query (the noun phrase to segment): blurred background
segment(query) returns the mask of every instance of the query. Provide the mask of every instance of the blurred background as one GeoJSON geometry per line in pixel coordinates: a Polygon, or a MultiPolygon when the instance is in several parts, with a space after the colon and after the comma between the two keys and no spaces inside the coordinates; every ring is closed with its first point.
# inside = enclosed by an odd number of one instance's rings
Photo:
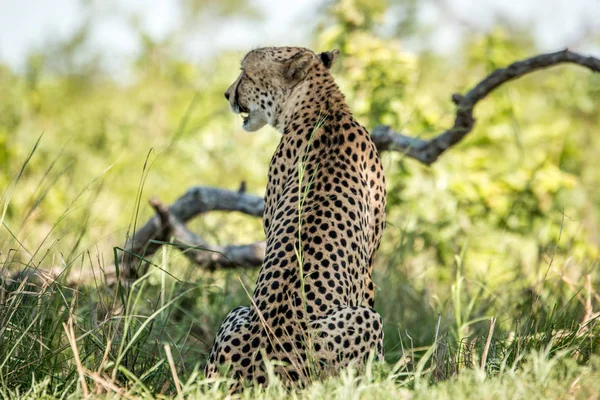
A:
{"type": "MultiPolygon", "coordinates": [[[[269,127],[250,135],[241,129],[241,119],[230,113],[222,94],[238,74],[240,58],[253,47],[274,45],[299,45],[322,51],[337,48],[342,51],[333,72],[358,120],[369,129],[384,123],[408,135],[430,138],[451,126],[455,116],[450,94],[465,92],[493,70],[535,54],[567,48],[600,57],[600,3],[596,0],[427,0],[251,1],[247,0],[109,1],[76,0],[0,1],[0,267],[7,272],[27,267],[85,269],[113,263],[113,247],[123,245],[128,228],[154,215],[146,200],[154,196],[169,204],[194,185],[211,185],[235,190],[244,180],[250,193],[264,194],[267,167],[280,135],[269,127]]],[[[556,325],[579,323],[590,307],[598,307],[600,228],[600,75],[570,64],[534,73],[500,88],[476,107],[477,126],[465,139],[429,168],[394,152],[382,154],[388,185],[388,227],[375,265],[376,307],[385,318],[387,358],[399,358],[401,338],[409,335],[415,346],[432,343],[438,314],[442,316],[442,327],[457,341],[488,328],[477,322],[496,314],[501,330],[508,332],[535,308],[540,321],[559,311],[569,316],[556,325]]],[[[188,300],[193,307],[176,326],[201,326],[194,339],[209,345],[220,321],[233,306],[249,303],[237,276],[251,289],[257,270],[207,272],[191,264],[178,252],[164,250],[160,264],[181,281],[193,282],[206,290],[188,300]]],[[[264,239],[259,219],[235,214],[212,213],[192,221],[190,228],[216,244],[247,243],[264,239]]],[[[148,281],[158,286],[159,276],[148,281]]]]}

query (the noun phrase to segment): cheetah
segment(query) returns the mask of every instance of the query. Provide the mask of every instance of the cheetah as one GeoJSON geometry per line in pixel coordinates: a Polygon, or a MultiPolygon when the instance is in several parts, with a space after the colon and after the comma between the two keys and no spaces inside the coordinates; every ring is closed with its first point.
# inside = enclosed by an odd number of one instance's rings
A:
{"type": "Polygon", "coordinates": [[[242,59],[240,76],[224,93],[232,111],[242,116],[244,130],[252,133],[268,123],[283,134],[270,163],[263,221],[266,238],[266,254],[249,307],[238,307],[229,313],[217,333],[205,370],[206,377],[213,377],[224,370],[239,382],[246,380],[268,384],[266,359],[270,360],[276,375],[284,382],[305,382],[315,376],[314,371],[329,374],[351,364],[360,369],[371,352],[379,361],[383,359],[383,329],[381,316],[374,310],[374,287],[371,277],[373,258],[384,232],[386,198],[384,174],[377,150],[366,129],[356,122],[329,70],[338,54],[337,50],[317,54],[305,47],[267,47],[252,50],[242,59]]]}

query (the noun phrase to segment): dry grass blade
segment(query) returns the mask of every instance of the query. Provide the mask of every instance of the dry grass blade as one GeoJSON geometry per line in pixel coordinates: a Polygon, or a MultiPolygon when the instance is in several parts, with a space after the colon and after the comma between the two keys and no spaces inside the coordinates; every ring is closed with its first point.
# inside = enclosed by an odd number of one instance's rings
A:
{"type": "Polygon", "coordinates": [[[95,382],[103,387],[104,389],[109,390],[117,394],[118,398],[122,398],[134,400],[137,398],[129,395],[122,389],[117,386],[111,381],[104,378],[95,372],[84,369],[88,377],[95,382]]]}
{"type": "Polygon", "coordinates": [[[170,345],[165,343],[164,348],[166,355],[170,368],[174,383],[175,386],[178,394],[178,399],[183,399],[183,395],[181,385],[178,376],[175,364],[173,358],[171,350],[170,345]]]}
{"type": "Polygon", "coordinates": [[[481,362],[481,369],[484,370],[486,365],[487,357],[495,327],[496,319],[495,317],[492,317],[490,321],[490,327],[487,338],[485,346],[483,352],[481,362]]]}
{"type": "Polygon", "coordinates": [[[97,371],[99,374],[102,370],[109,356],[110,351],[112,347],[112,341],[109,339],[108,338],[104,352],[103,357],[97,369],[97,371]]]}
{"type": "Polygon", "coordinates": [[[85,378],[85,373],[81,362],[77,345],[74,332],[72,316],[70,316],[67,324],[63,322],[63,327],[73,353],[76,366],[83,392],[85,397],[88,398],[89,396],[89,390],[85,378]]]}

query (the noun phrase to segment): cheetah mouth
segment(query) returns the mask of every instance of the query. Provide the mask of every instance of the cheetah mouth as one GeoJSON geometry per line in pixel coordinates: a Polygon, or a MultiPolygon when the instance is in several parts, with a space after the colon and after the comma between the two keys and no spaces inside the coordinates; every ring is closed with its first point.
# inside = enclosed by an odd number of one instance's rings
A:
{"type": "Polygon", "coordinates": [[[251,109],[241,105],[239,102],[235,101],[231,106],[232,111],[236,114],[239,114],[242,118],[242,127],[245,131],[249,132],[253,132],[259,129],[267,123],[267,122],[259,109],[253,108],[251,109]]]}
{"type": "Polygon", "coordinates": [[[247,108],[242,106],[237,100],[235,103],[234,109],[233,111],[241,116],[243,120],[243,124],[245,125],[248,123],[250,116],[250,112],[247,108]]]}

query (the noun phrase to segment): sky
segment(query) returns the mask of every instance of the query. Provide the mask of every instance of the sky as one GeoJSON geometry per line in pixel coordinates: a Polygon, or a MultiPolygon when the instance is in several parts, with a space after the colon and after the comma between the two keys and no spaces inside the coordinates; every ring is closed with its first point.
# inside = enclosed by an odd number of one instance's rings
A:
{"type": "MultiPolygon", "coordinates": [[[[589,40],[593,32],[597,39],[600,35],[600,0],[419,0],[423,2],[418,18],[431,25],[431,34],[425,46],[444,52],[452,51],[460,42],[461,35],[469,34],[471,30],[485,30],[490,28],[498,18],[503,18],[518,26],[530,28],[540,51],[551,51],[567,47],[597,55],[600,51],[600,43],[589,40]]],[[[314,13],[324,0],[250,0],[251,5],[266,17],[258,24],[249,24],[239,20],[215,21],[193,33],[182,52],[193,61],[198,61],[223,49],[246,49],[264,45],[309,45],[310,35],[316,24],[314,13]]],[[[86,20],[81,0],[0,0],[0,61],[17,70],[23,66],[28,53],[48,45],[55,39],[68,37],[86,20]]],[[[176,0],[87,0],[93,7],[96,22],[90,39],[92,47],[110,55],[107,62],[114,68],[134,56],[140,45],[126,20],[127,16],[138,15],[140,23],[150,35],[159,40],[180,23],[181,17],[176,0]]]]}

